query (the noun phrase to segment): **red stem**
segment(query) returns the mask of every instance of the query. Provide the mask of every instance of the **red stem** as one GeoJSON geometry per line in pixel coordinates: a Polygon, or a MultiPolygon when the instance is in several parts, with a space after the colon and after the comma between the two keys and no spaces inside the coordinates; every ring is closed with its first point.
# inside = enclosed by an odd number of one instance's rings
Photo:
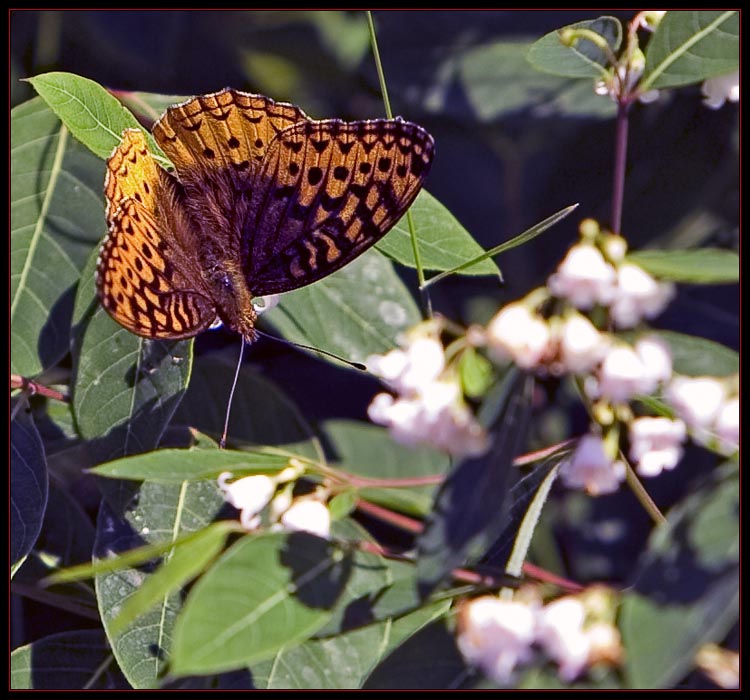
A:
{"type": "Polygon", "coordinates": [[[612,201],[611,224],[613,233],[617,234],[621,233],[623,203],[624,197],[625,174],[627,155],[628,127],[628,112],[630,104],[627,100],[619,100],[617,112],[614,168],[612,201]]]}
{"type": "Polygon", "coordinates": [[[10,383],[11,389],[20,389],[30,395],[38,394],[64,402],[69,402],[69,397],[59,391],[49,388],[30,379],[16,374],[10,374],[10,383]]]}

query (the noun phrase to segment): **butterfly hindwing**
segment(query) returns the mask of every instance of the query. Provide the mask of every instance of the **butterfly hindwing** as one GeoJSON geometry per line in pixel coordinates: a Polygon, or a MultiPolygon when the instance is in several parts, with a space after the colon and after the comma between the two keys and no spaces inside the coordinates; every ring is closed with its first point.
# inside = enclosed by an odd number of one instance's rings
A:
{"type": "Polygon", "coordinates": [[[414,200],[430,167],[434,148],[433,139],[420,126],[399,119],[350,122],[335,120],[302,122],[287,128],[272,141],[252,186],[253,193],[241,238],[241,257],[250,292],[257,295],[285,292],[318,280],[349,262],[373,245],[389,231],[414,200]]]}
{"type": "Polygon", "coordinates": [[[108,160],[105,187],[107,202],[106,214],[109,232],[101,248],[96,271],[97,293],[104,307],[115,320],[133,332],[145,337],[175,339],[193,336],[210,325],[216,319],[216,311],[204,287],[195,255],[195,240],[190,224],[181,209],[179,184],[157,164],[148,150],[143,132],[129,128],[124,132],[120,143],[108,160]]]}

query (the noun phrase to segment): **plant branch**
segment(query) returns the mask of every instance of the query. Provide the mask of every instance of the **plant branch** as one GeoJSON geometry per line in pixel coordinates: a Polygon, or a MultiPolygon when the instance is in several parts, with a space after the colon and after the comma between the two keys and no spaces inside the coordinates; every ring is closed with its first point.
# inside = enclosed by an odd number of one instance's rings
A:
{"type": "Polygon", "coordinates": [[[627,156],[628,126],[628,118],[629,102],[625,99],[618,101],[616,124],[615,153],[612,198],[611,225],[613,233],[621,235],[623,201],[624,197],[625,175],[627,156]]]}

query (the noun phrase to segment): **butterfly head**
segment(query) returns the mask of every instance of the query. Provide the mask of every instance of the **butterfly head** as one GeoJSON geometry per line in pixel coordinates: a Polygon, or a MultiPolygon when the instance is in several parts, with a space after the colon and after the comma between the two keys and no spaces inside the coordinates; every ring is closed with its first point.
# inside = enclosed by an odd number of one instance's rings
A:
{"type": "Polygon", "coordinates": [[[240,269],[229,260],[215,266],[206,277],[209,286],[220,317],[224,324],[232,330],[243,336],[248,342],[254,340],[256,336],[254,328],[257,314],[252,303],[252,296],[248,289],[243,275],[240,269]]]}

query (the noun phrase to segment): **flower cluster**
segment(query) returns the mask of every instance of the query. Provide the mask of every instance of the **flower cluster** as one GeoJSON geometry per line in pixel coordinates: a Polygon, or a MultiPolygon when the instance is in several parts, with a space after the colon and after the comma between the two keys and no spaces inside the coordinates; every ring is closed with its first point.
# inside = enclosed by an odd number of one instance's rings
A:
{"type": "MultiPolygon", "coordinates": [[[[713,377],[685,377],[674,375],[664,389],[664,399],[678,417],[631,417],[628,423],[629,457],[641,477],[654,477],[675,467],[683,455],[683,445],[689,433],[694,440],[725,454],[732,454],[739,448],[739,396],[730,394],[725,382],[713,377]]],[[[625,477],[626,470],[624,462],[618,458],[619,450],[616,442],[609,441],[593,431],[580,439],[572,455],[561,464],[560,476],[565,486],[583,489],[593,495],[610,493],[616,490],[625,477]]],[[[616,395],[621,400],[637,393],[649,393],[635,388],[644,379],[633,373],[627,373],[633,380],[627,378],[610,382],[617,387],[616,395]],[[624,389],[629,383],[633,388],[628,391],[624,389]]]]}
{"type": "MultiPolygon", "coordinates": [[[[652,319],[662,312],[674,294],[673,284],[658,282],[639,266],[617,259],[606,260],[601,250],[593,244],[585,241],[572,247],[555,273],[548,280],[548,288],[553,295],[565,299],[576,308],[590,311],[596,304],[608,307],[609,318],[614,326],[621,329],[634,327],[644,319],[652,319]]],[[[614,240],[602,240],[602,247],[609,256],[614,249],[619,255],[625,241],[619,236],[614,240]]],[[[581,225],[585,235],[590,235],[588,231],[593,222],[587,221],[581,225]]]]}
{"type": "Polygon", "coordinates": [[[325,504],[314,495],[293,499],[289,488],[284,488],[277,493],[279,486],[285,484],[289,487],[301,474],[301,468],[296,465],[283,470],[275,476],[257,475],[243,477],[229,484],[232,477],[231,472],[224,472],[218,476],[218,483],[226,501],[240,511],[240,522],[246,530],[251,531],[261,526],[264,512],[272,530],[297,531],[309,532],[323,538],[328,538],[330,531],[330,513],[325,504]]]}
{"type": "MultiPolygon", "coordinates": [[[[471,327],[461,341],[465,347],[485,346],[489,357],[499,363],[513,362],[522,369],[544,376],[575,375],[594,419],[589,433],[581,438],[572,454],[561,464],[560,477],[565,485],[599,495],[615,492],[626,477],[628,457],[641,477],[653,477],[677,467],[688,435],[701,444],[728,455],[735,452],[739,443],[739,396],[730,384],[711,377],[693,378],[674,375],[670,348],[658,335],[645,333],[627,340],[607,329],[630,329],[660,314],[674,294],[673,285],[656,281],[648,272],[626,259],[627,245],[623,237],[600,229],[596,221],[584,220],[580,226],[581,240],[571,248],[545,286],[532,291],[525,299],[506,304],[484,328],[471,327]],[[660,416],[636,416],[630,403],[653,395],[666,404],[660,416]],[[620,444],[627,436],[627,451],[621,451],[620,444]]],[[[454,356],[458,341],[444,350],[437,322],[427,322],[413,329],[397,350],[367,358],[368,368],[393,391],[376,395],[367,410],[372,421],[387,426],[393,438],[404,445],[429,444],[455,456],[483,454],[489,439],[467,406],[454,364],[445,358],[454,356]]]]}
{"type": "Polygon", "coordinates": [[[488,437],[463,400],[462,388],[454,371],[447,365],[443,347],[433,330],[418,327],[400,348],[383,355],[371,355],[366,361],[369,370],[378,377],[397,395],[382,393],[375,396],[368,409],[368,415],[373,422],[386,426],[396,441],[411,446],[422,443],[429,444],[453,456],[478,455],[487,450],[488,437]]]}
{"type": "Polygon", "coordinates": [[[732,454],[739,448],[739,395],[734,391],[733,380],[725,381],[712,377],[693,377],[675,376],[665,390],[665,399],[685,423],[693,439],[699,443],[715,449],[723,454],[732,454]]]}
{"type": "Polygon", "coordinates": [[[491,596],[485,596],[466,602],[459,610],[457,646],[468,663],[479,668],[497,683],[508,683],[515,668],[532,660],[539,649],[557,665],[559,677],[566,682],[572,681],[595,663],[619,664],[623,655],[619,633],[613,623],[614,607],[611,594],[600,587],[595,587],[576,596],[566,596],[542,606],[538,600],[506,600],[491,596]]]}
{"type": "Polygon", "coordinates": [[[561,466],[560,475],[564,484],[596,495],[614,492],[625,478],[627,468],[619,447],[622,424],[627,428],[629,456],[639,475],[651,478],[675,467],[683,455],[683,445],[688,434],[697,441],[726,454],[737,450],[739,427],[739,398],[719,380],[712,378],[690,378],[673,375],[671,351],[656,335],[641,335],[631,344],[609,332],[599,330],[585,313],[603,318],[607,326],[628,329],[660,314],[674,293],[672,285],[658,282],[643,269],[625,260],[626,246],[624,239],[601,230],[595,221],[587,220],[581,223],[582,241],[571,248],[544,288],[532,292],[526,299],[506,305],[488,324],[484,337],[490,357],[499,361],[510,360],[520,367],[544,376],[579,375],[586,396],[591,402],[595,422],[590,433],[582,438],[569,458],[561,466]],[[639,397],[661,394],[675,416],[651,416],[635,417],[629,403],[639,397]],[[549,304],[551,296],[557,301],[558,315],[542,315],[537,308],[549,304]]]}

